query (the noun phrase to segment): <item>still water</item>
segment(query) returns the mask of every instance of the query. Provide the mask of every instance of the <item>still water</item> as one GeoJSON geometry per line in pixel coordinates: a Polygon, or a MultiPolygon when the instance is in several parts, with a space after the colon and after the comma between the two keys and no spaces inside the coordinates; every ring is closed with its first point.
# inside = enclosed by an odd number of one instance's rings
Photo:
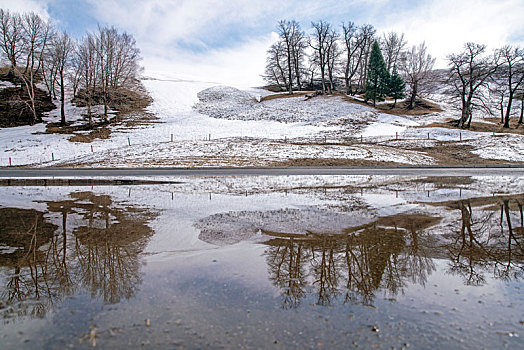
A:
{"type": "Polygon", "coordinates": [[[183,178],[176,184],[154,184],[131,186],[0,186],[0,344],[2,349],[125,348],[417,348],[522,348],[524,344],[524,178],[509,177],[299,176],[261,177],[183,178]]]}

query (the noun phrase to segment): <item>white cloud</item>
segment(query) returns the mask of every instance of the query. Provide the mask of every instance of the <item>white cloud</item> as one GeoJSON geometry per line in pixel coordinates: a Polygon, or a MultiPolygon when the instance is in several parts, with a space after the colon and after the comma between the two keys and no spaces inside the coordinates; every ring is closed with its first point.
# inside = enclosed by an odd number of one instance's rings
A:
{"type": "Polygon", "coordinates": [[[190,54],[182,52],[175,52],[170,59],[154,56],[145,58],[146,75],[157,77],[199,80],[231,85],[241,88],[259,86],[263,85],[263,81],[260,75],[264,72],[266,50],[276,39],[276,33],[271,34],[251,40],[233,48],[210,50],[200,54],[190,54]]]}
{"type": "MultiPolygon", "coordinates": [[[[146,71],[170,71],[172,75],[225,82],[255,85],[262,83],[260,76],[264,70],[265,52],[273,40],[270,33],[280,19],[295,19],[301,22],[303,29],[309,30],[311,21],[325,19],[337,28],[342,21],[352,20],[358,24],[369,23],[374,25],[380,33],[393,30],[405,33],[410,46],[425,41],[431,54],[437,58],[437,66],[442,67],[446,65],[445,58],[447,54],[459,51],[466,40],[488,44],[490,48],[500,47],[508,41],[523,40],[524,23],[521,19],[524,9],[524,1],[520,0],[357,0],[344,1],[334,0],[287,0],[145,0],[139,1],[117,0],[74,0],[83,1],[90,5],[89,14],[103,24],[113,25],[134,35],[143,54],[146,71]]],[[[35,11],[47,16],[46,8],[53,5],[53,0],[0,0],[0,7],[20,12],[35,11]]]]}
{"type": "Polygon", "coordinates": [[[0,0],[0,8],[4,9],[8,9],[9,11],[21,13],[28,12],[34,12],[39,14],[45,18],[49,18],[49,15],[47,11],[47,1],[25,0],[0,0]]]}
{"type": "Polygon", "coordinates": [[[509,40],[512,33],[524,33],[524,21],[521,20],[524,13],[524,1],[518,0],[432,0],[413,9],[400,12],[394,12],[382,19],[379,27],[385,31],[394,30],[405,33],[410,45],[415,45],[425,40],[429,52],[437,58],[437,66],[446,67],[446,55],[462,50],[464,42],[473,42],[487,44],[489,48],[494,49],[506,44],[509,40]]]}

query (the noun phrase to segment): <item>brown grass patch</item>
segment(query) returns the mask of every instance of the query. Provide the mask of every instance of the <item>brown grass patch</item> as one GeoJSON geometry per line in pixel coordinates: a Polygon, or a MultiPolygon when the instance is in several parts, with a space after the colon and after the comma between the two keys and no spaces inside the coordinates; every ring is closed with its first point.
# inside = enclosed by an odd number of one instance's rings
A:
{"type": "Polygon", "coordinates": [[[111,134],[111,130],[110,129],[106,127],[101,127],[103,128],[99,128],[92,131],[88,134],[76,134],[68,139],[72,142],[90,143],[95,140],[98,139],[109,139],[111,134]]]}

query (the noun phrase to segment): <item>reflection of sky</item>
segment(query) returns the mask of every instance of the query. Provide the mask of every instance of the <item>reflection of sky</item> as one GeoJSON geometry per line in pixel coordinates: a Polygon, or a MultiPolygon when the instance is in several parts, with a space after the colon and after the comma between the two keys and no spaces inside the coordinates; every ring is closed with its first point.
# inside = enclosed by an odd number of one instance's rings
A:
{"type": "MultiPolygon", "coordinates": [[[[438,341],[443,347],[456,345],[461,338],[467,348],[500,347],[504,339],[514,346],[521,345],[521,338],[504,336],[504,332],[519,331],[524,297],[517,288],[522,288],[522,281],[507,283],[492,278],[491,271],[485,271],[486,283],[480,287],[466,286],[462,277],[449,274],[449,260],[433,259],[437,270],[431,272],[424,284],[410,282],[410,267],[406,269],[405,286],[394,296],[383,287],[376,291],[372,307],[350,303],[344,304],[344,279],[339,280],[340,295],[333,299],[331,307],[318,306],[318,283],[309,274],[305,294],[295,310],[282,310],[284,289],[273,284],[268,263],[270,248],[256,237],[240,243],[221,247],[199,241],[199,231],[192,225],[197,221],[217,213],[269,211],[282,208],[333,207],[337,210],[352,203],[352,196],[364,199],[366,203],[388,215],[414,208],[402,199],[403,189],[415,193],[418,187],[424,195],[423,185],[398,179],[398,185],[389,177],[363,178],[362,184],[384,182],[376,188],[366,188],[362,197],[358,189],[353,192],[334,186],[324,193],[317,177],[266,178],[267,184],[259,178],[239,177],[233,178],[184,179],[184,183],[178,185],[94,187],[73,188],[67,187],[0,187],[0,205],[26,207],[67,199],[70,192],[91,191],[98,195],[110,195],[112,202],[133,212],[133,208],[149,208],[160,215],[148,224],[155,232],[141,260],[141,280],[133,297],[113,305],[106,305],[92,298],[87,291],[80,290],[55,306],[45,318],[3,325],[1,331],[8,349],[18,342],[17,333],[20,329],[30,341],[28,347],[37,339],[44,344],[55,344],[57,336],[65,337],[64,342],[78,344],[79,334],[89,334],[90,325],[96,325],[98,345],[108,347],[141,341],[149,334],[155,341],[168,342],[174,337],[189,344],[212,342],[227,344],[230,334],[238,333],[237,341],[248,341],[255,348],[277,340],[284,346],[291,346],[294,341],[304,346],[315,345],[317,340],[333,346],[353,341],[362,346],[377,342],[385,346],[409,344],[414,347],[428,347],[438,341]],[[278,187],[291,187],[300,184],[301,189],[286,193],[278,187]],[[317,184],[312,192],[303,187],[309,180],[317,184]],[[370,328],[377,326],[380,330],[380,339],[370,328]],[[150,319],[150,327],[144,328],[145,319],[150,319]],[[255,187],[265,192],[253,195],[255,187]],[[395,193],[390,188],[399,189],[399,199],[395,193]],[[194,185],[201,180],[207,187],[194,185]],[[250,195],[242,194],[243,185],[250,195]],[[300,337],[300,332],[309,336],[300,337]]],[[[488,191],[504,192],[504,182],[491,179],[478,178],[468,187],[478,193],[492,181],[497,188],[490,187],[488,191]]],[[[316,261],[304,261],[310,273],[320,261],[321,252],[317,248],[316,261]]],[[[45,217],[60,227],[62,217],[56,213],[45,217]]],[[[442,210],[442,215],[460,215],[459,211],[442,210]]],[[[71,214],[67,225],[73,224],[75,215],[71,214]]],[[[401,255],[397,261],[405,261],[401,255]]],[[[324,177],[327,182],[334,178],[324,177]]]]}

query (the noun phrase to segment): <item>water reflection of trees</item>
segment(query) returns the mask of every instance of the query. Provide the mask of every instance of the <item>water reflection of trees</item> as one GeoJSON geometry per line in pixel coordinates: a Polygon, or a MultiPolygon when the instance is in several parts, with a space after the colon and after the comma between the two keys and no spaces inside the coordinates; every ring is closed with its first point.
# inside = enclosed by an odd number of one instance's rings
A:
{"type": "Polygon", "coordinates": [[[4,249],[0,255],[0,280],[4,286],[0,286],[0,309],[7,320],[15,316],[43,316],[56,302],[80,289],[87,290],[94,297],[98,297],[109,303],[115,303],[124,298],[132,297],[140,281],[140,264],[139,257],[153,231],[146,225],[153,215],[147,210],[127,207],[114,203],[109,196],[98,195],[88,192],[72,193],[72,199],[58,202],[47,202],[47,213],[31,210],[12,208],[0,208],[1,223],[0,228],[0,244],[4,249]]]}
{"type": "Polygon", "coordinates": [[[483,285],[486,281],[485,273],[491,273],[497,278],[508,280],[524,277],[524,229],[523,198],[521,196],[486,199],[463,200],[449,204],[451,208],[458,210],[460,214],[460,228],[448,236],[450,243],[446,246],[450,261],[450,272],[462,276],[466,284],[473,285],[483,285]],[[515,218],[520,215],[520,226],[515,227],[515,218]],[[517,214],[512,216],[512,211],[517,214]]]}
{"type": "Polygon", "coordinates": [[[512,196],[480,198],[432,204],[448,209],[446,223],[441,227],[445,230],[441,236],[425,229],[436,224],[439,219],[421,215],[398,215],[380,218],[372,224],[351,228],[340,234],[313,234],[304,235],[264,231],[273,238],[267,242],[268,246],[265,252],[270,279],[281,290],[284,308],[296,308],[305,297],[312,296],[321,305],[331,305],[334,300],[372,304],[377,293],[381,291],[392,298],[401,293],[408,283],[425,284],[428,277],[435,268],[433,259],[447,257],[449,261],[449,272],[462,276],[467,285],[482,285],[487,281],[487,275],[504,280],[524,278],[524,196],[512,196]]]}
{"type": "Polygon", "coordinates": [[[295,308],[308,295],[314,295],[317,303],[323,305],[330,305],[343,294],[343,302],[361,302],[367,304],[372,304],[377,291],[382,290],[392,297],[401,292],[407,282],[424,283],[434,267],[427,248],[422,242],[427,243],[429,239],[423,230],[436,223],[439,219],[418,215],[397,215],[399,216],[382,218],[372,224],[349,229],[342,234],[329,235],[311,233],[305,236],[301,235],[271,232],[264,232],[274,238],[267,242],[268,246],[265,252],[270,278],[273,283],[280,288],[283,299],[283,308],[295,308]]]}

